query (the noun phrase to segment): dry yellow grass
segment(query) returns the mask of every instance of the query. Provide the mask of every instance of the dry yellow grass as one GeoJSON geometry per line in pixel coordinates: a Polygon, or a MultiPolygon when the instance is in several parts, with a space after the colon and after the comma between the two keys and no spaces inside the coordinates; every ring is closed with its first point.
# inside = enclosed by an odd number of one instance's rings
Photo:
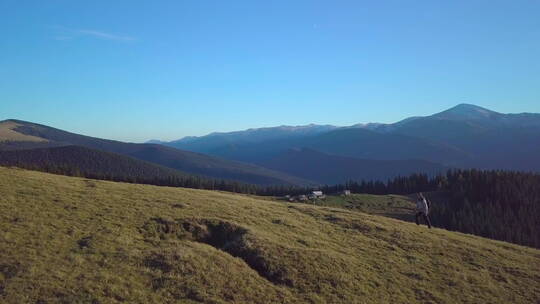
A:
{"type": "Polygon", "coordinates": [[[5,141],[14,141],[37,142],[47,142],[47,140],[39,137],[28,135],[23,134],[13,130],[17,127],[22,125],[12,121],[5,121],[0,123],[0,142],[5,141]]]}
{"type": "Polygon", "coordinates": [[[271,201],[250,196],[210,191],[128,184],[73,178],[0,167],[0,296],[1,303],[385,303],[538,303],[540,297],[540,251],[520,246],[413,224],[389,218],[342,209],[271,201]]]}

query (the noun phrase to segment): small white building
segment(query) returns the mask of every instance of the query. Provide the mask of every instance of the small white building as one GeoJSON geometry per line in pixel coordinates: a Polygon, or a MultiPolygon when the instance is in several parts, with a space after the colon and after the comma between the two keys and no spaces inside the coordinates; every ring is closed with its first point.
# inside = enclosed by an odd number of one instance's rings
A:
{"type": "Polygon", "coordinates": [[[325,197],[325,196],[322,191],[312,191],[312,192],[309,196],[310,199],[324,199],[325,197]]]}
{"type": "Polygon", "coordinates": [[[312,195],[316,197],[318,197],[323,196],[323,192],[321,191],[312,191],[312,195]]]}
{"type": "Polygon", "coordinates": [[[351,195],[351,191],[349,190],[343,190],[341,193],[342,195],[347,196],[351,195]]]}

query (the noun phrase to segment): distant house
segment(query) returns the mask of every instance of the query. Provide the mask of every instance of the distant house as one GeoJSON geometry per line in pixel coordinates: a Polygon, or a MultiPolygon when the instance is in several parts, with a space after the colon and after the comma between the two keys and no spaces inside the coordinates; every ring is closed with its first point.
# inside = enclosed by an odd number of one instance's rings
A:
{"type": "Polygon", "coordinates": [[[304,201],[308,200],[308,197],[305,195],[300,195],[297,197],[298,201],[304,201]]]}
{"type": "Polygon", "coordinates": [[[310,199],[324,199],[325,197],[325,196],[322,191],[311,191],[313,192],[309,195],[310,199]]]}
{"type": "Polygon", "coordinates": [[[351,195],[351,191],[349,190],[343,190],[342,192],[341,190],[341,195],[347,196],[351,195]]]}

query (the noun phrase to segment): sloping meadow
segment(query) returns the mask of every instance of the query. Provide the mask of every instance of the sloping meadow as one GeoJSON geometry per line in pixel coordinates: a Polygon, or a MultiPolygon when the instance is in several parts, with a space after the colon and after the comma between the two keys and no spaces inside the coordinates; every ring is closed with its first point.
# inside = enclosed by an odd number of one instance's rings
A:
{"type": "Polygon", "coordinates": [[[413,224],[349,210],[269,201],[250,196],[208,191],[117,183],[59,176],[16,169],[0,168],[0,303],[345,303],[537,303],[540,299],[540,251],[515,245],[413,224]]]}

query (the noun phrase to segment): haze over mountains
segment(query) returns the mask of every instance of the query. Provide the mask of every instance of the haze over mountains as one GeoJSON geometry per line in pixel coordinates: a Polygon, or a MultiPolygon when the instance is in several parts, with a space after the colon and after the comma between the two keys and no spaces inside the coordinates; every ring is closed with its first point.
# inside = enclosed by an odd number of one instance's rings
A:
{"type": "Polygon", "coordinates": [[[187,137],[171,142],[154,141],[144,144],[127,143],[80,135],[46,126],[18,120],[7,120],[0,123],[0,152],[0,161],[7,165],[24,164],[34,166],[45,161],[72,167],[77,170],[89,168],[88,157],[92,157],[97,168],[103,168],[102,172],[119,172],[128,166],[132,172],[149,172],[161,176],[167,173],[176,176],[195,175],[262,185],[306,185],[342,183],[349,180],[384,180],[413,173],[437,174],[451,168],[505,169],[527,171],[540,171],[540,114],[527,113],[517,114],[503,114],[469,104],[461,104],[443,112],[424,117],[413,117],[391,124],[374,123],[340,127],[330,125],[284,126],[223,133],[218,132],[199,137],[187,137]],[[113,166],[114,170],[106,165],[121,157],[130,159],[121,161],[124,166],[113,166]],[[66,153],[67,162],[62,161],[61,153],[66,153]],[[71,146],[81,147],[76,149],[66,148],[71,146]]]}
{"type": "Polygon", "coordinates": [[[349,180],[362,181],[378,180],[383,181],[390,177],[410,175],[416,173],[425,173],[432,176],[444,171],[446,167],[428,161],[420,160],[380,160],[364,159],[328,154],[307,148],[300,149],[291,149],[261,164],[268,168],[278,171],[286,172],[292,175],[312,180],[315,180],[325,184],[334,184],[349,180]]]}

